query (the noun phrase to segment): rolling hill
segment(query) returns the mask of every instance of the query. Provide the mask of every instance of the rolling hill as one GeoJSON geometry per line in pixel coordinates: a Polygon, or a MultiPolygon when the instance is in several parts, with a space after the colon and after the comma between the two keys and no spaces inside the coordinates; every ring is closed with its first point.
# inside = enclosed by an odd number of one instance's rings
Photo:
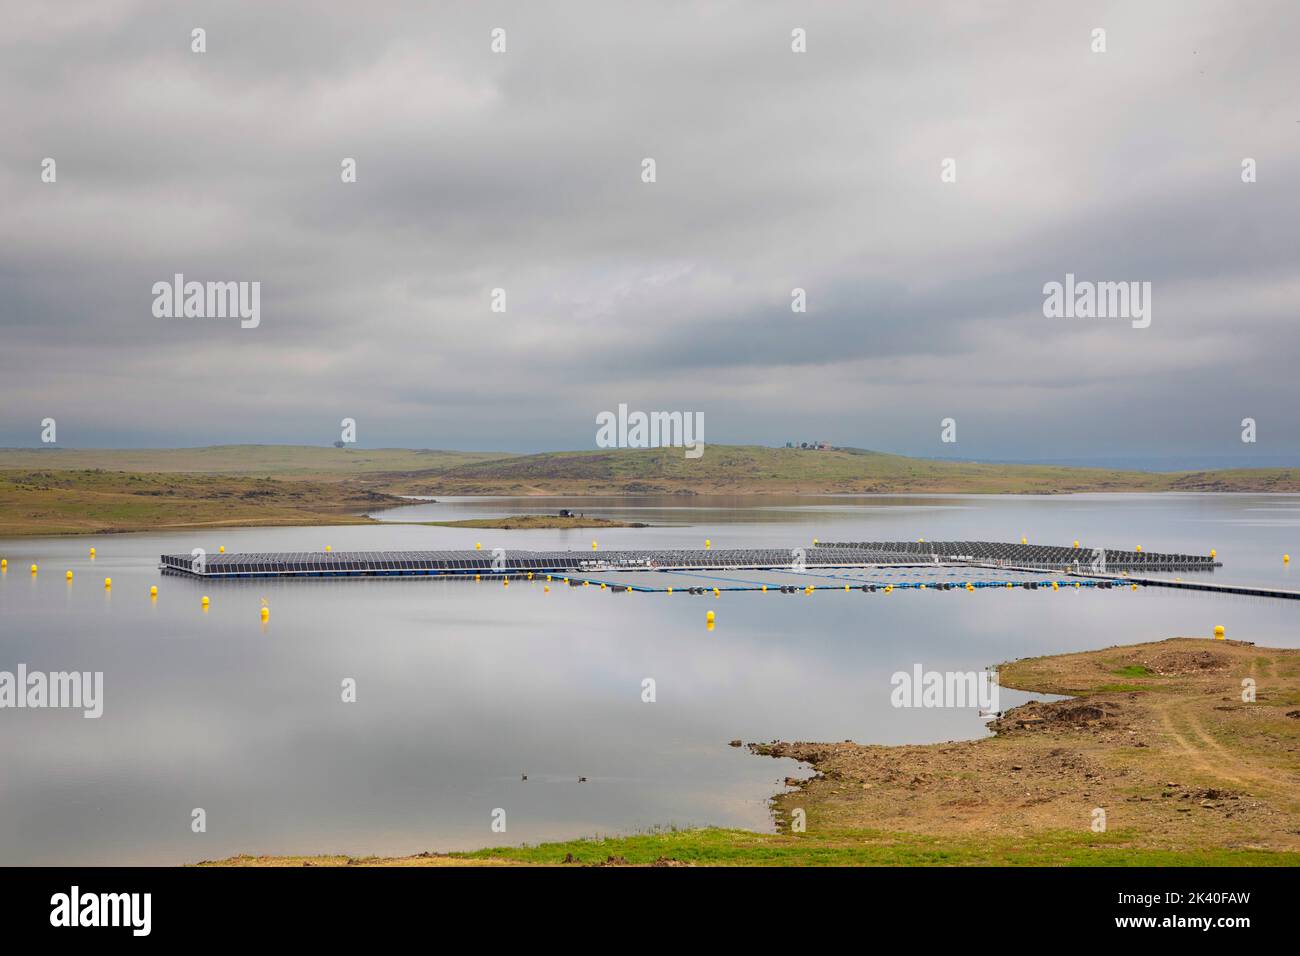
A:
{"type": "Polygon", "coordinates": [[[543,453],[454,465],[431,473],[394,473],[375,476],[377,490],[401,494],[456,495],[571,495],[841,493],[1000,493],[1045,494],[1079,492],[1188,491],[1300,491],[1300,468],[1160,473],[1055,466],[992,464],[921,459],[855,449],[818,451],[782,448],[712,445],[697,459],[686,459],[680,449],[629,449],[543,453]]]}
{"type": "Polygon", "coordinates": [[[935,493],[1046,494],[1089,492],[1300,492],[1300,469],[1249,469],[1168,473],[920,459],[856,449],[817,451],[756,446],[708,446],[702,458],[686,460],[681,449],[623,449],[517,455],[449,451],[241,445],[169,450],[0,449],[0,535],[118,532],[208,526],[368,523],[368,512],[401,504],[400,495],[572,496],[935,493]]]}

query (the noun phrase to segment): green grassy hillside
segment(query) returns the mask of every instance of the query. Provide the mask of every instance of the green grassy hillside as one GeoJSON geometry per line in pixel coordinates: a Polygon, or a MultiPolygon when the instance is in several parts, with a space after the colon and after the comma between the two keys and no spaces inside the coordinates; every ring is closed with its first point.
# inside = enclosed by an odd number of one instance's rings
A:
{"type": "Polygon", "coordinates": [[[782,448],[709,445],[700,459],[686,459],[681,449],[628,449],[546,453],[455,465],[433,474],[388,475],[383,478],[384,490],[415,494],[627,494],[900,493],[945,492],[1042,494],[1095,491],[1300,491],[1300,469],[1270,469],[1217,472],[1155,473],[1030,465],[985,464],[921,459],[860,450],[812,451],[782,448]]]}
{"type": "Polygon", "coordinates": [[[969,463],[920,459],[859,450],[812,451],[754,446],[708,446],[702,458],[686,459],[681,449],[627,449],[516,455],[450,451],[245,445],[187,449],[106,450],[0,449],[0,535],[130,531],[174,527],[365,522],[364,512],[395,503],[392,495],[542,495],[980,493],[1046,494],[1075,492],[1300,491],[1299,469],[1268,469],[1164,474],[1064,467],[969,463]]]}
{"type": "Polygon", "coordinates": [[[402,503],[399,499],[356,485],[355,481],[320,481],[238,476],[111,472],[98,470],[66,471],[0,471],[0,536],[139,531],[200,527],[237,527],[279,525],[318,525],[368,523],[365,512],[402,503]]]}
{"type": "Polygon", "coordinates": [[[284,477],[329,479],[395,471],[434,471],[465,464],[509,457],[507,453],[466,452],[418,449],[367,449],[288,445],[228,445],[177,449],[0,449],[0,470],[36,469],[46,471],[100,469],[111,471],[284,477]]]}

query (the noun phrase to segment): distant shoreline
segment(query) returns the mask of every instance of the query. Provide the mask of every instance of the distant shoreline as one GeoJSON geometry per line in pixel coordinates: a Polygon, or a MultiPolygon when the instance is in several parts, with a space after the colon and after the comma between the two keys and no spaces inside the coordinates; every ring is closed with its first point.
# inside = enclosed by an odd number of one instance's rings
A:
{"type": "Polygon", "coordinates": [[[641,522],[627,522],[596,517],[523,514],[493,518],[469,519],[450,521],[410,522],[414,524],[438,527],[513,530],[604,528],[645,528],[651,526],[641,522]]]}

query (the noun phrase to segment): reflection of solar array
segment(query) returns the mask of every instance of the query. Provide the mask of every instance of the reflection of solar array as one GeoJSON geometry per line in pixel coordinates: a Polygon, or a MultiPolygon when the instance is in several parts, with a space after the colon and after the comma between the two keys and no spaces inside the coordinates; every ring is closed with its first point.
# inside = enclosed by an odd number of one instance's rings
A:
{"type": "MultiPolygon", "coordinates": [[[[164,570],[206,576],[353,576],[495,574],[523,571],[554,572],[649,571],[683,569],[753,569],[786,570],[924,563],[929,565],[978,563],[1030,568],[1091,570],[1102,553],[1096,550],[984,542],[867,542],[823,544],[812,548],[634,550],[599,552],[568,551],[472,550],[266,553],[189,555],[162,555],[161,563],[164,570]]],[[[1218,565],[1209,557],[1106,550],[1104,570],[1209,570],[1218,565]]]]}
{"type": "Polygon", "coordinates": [[[1209,570],[1222,565],[1210,556],[1083,548],[981,541],[927,541],[923,542],[840,542],[820,543],[819,548],[876,551],[949,561],[968,561],[1040,568],[1072,568],[1076,565],[1085,570],[1096,565],[1104,552],[1104,570],[1209,570]]]}

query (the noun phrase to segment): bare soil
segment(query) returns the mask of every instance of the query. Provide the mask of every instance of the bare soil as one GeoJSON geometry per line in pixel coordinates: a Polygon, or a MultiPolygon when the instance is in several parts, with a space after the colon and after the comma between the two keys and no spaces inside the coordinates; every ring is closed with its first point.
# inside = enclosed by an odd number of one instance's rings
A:
{"type": "Polygon", "coordinates": [[[1076,695],[1058,702],[1033,701],[1009,711],[991,725],[997,736],[973,741],[917,746],[875,746],[846,743],[777,742],[748,745],[757,754],[798,759],[811,764],[816,773],[773,801],[780,827],[787,828],[795,807],[805,810],[808,827],[867,828],[929,834],[1020,834],[1091,827],[1096,807],[1104,810],[1107,831],[1124,830],[1149,845],[1300,850],[1300,722],[1287,716],[1300,698],[1300,651],[1259,648],[1246,642],[1179,638],[1153,643],[1015,662],[999,670],[1000,684],[1030,691],[1076,695]],[[1255,681],[1255,702],[1243,701],[1243,680],[1255,681]]]}

